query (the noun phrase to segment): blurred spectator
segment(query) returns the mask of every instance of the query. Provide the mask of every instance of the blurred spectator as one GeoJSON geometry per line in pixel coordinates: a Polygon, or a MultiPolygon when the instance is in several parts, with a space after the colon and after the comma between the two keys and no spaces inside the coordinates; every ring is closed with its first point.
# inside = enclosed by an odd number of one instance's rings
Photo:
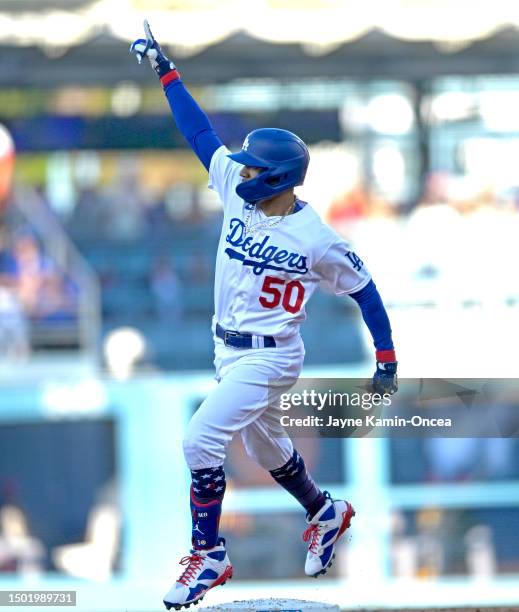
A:
{"type": "Polygon", "coordinates": [[[10,234],[7,225],[0,225],[0,284],[4,287],[8,286],[10,287],[14,287],[16,283],[16,269],[17,271],[16,261],[10,247],[10,234]]]}
{"type": "Polygon", "coordinates": [[[104,227],[108,231],[108,235],[114,239],[127,240],[136,239],[144,234],[145,228],[144,205],[148,198],[138,176],[138,168],[135,160],[127,159],[121,159],[118,170],[119,175],[116,181],[104,190],[104,215],[105,223],[104,227]]]}
{"type": "Polygon", "coordinates": [[[73,282],[65,276],[56,272],[47,275],[42,284],[40,293],[38,298],[37,309],[35,313],[38,319],[43,319],[47,321],[70,321],[76,319],[78,306],[77,301],[77,288],[73,282]]]}
{"type": "MultiPolygon", "coordinates": [[[[493,530],[489,525],[478,521],[478,517],[471,510],[461,509],[445,509],[438,507],[429,507],[425,506],[412,513],[394,512],[392,518],[392,544],[391,551],[393,576],[401,578],[421,577],[429,579],[448,574],[468,574],[477,579],[488,578],[497,572],[496,554],[493,530]]],[[[490,513],[490,523],[495,522],[496,515],[490,513]]],[[[498,521],[493,528],[498,528],[498,521]]]]}
{"type": "Polygon", "coordinates": [[[2,315],[2,333],[5,339],[9,336],[16,347],[15,354],[24,354],[27,349],[27,327],[24,315],[33,319],[53,321],[75,320],[77,316],[77,288],[57,267],[52,260],[43,253],[35,236],[27,232],[22,233],[15,238],[12,250],[8,249],[5,231],[0,237],[0,286],[2,290],[0,304],[0,311],[2,315]]]}
{"type": "Polygon", "coordinates": [[[33,235],[26,233],[17,238],[14,245],[14,258],[16,266],[16,288],[17,294],[25,310],[31,317],[41,319],[72,319],[76,317],[77,309],[76,291],[73,284],[57,268],[50,258],[43,254],[37,240],[33,235]]]}
{"type": "Polygon", "coordinates": [[[329,222],[332,226],[338,226],[363,217],[367,214],[369,206],[369,196],[366,191],[362,186],[359,185],[349,191],[338,196],[332,201],[329,208],[327,217],[329,222]]]}
{"type": "Polygon", "coordinates": [[[497,572],[497,560],[492,531],[490,527],[486,525],[476,525],[468,530],[464,537],[464,543],[466,547],[465,561],[469,575],[479,579],[488,579],[494,576],[497,572]]]}
{"type": "Polygon", "coordinates": [[[108,333],[104,340],[104,345],[103,349],[107,367],[110,375],[119,380],[126,380],[134,375],[137,368],[141,371],[142,360],[146,357],[149,347],[146,339],[140,331],[131,327],[121,327],[115,329],[108,333]]]}
{"type": "Polygon", "coordinates": [[[26,318],[14,291],[7,287],[0,286],[0,358],[5,358],[9,360],[26,358],[29,354],[30,350],[28,327],[26,318]]]}
{"type": "Polygon", "coordinates": [[[16,261],[9,247],[9,234],[6,226],[0,226],[0,357],[11,359],[25,358],[29,352],[29,341],[27,321],[16,291],[16,272],[17,268],[16,261]]]}
{"type": "Polygon", "coordinates": [[[119,550],[121,523],[121,515],[118,500],[118,486],[115,480],[111,479],[98,493],[98,498],[88,513],[85,537],[83,542],[68,544],[53,548],[52,557],[57,569],[76,577],[102,581],[107,579],[112,575],[119,550]]]}
{"type": "Polygon", "coordinates": [[[13,249],[13,253],[16,267],[15,271],[16,279],[16,288],[18,296],[26,312],[34,316],[38,311],[38,301],[45,284],[55,272],[54,267],[50,260],[41,253],[39,244],[34,236],[29,233],[23,233],[16,238],[13,249]]]}
{"type": "Polygon", "coordinates": [[[183,311],[181,298],[182,292],[180,281],[176,272],[170,259],[166,257],[160,257],[155,260],[152,268],[150,278],[150,287],[154,300],[155,312],[160,319],[169,320],[177,320],[182,317],[183,311]]]}
{"type": "Polygon", "coordinates": [[[0,572],[9,572],[32,573],[43,571],[45,555],[45,549],[40,541],[31,535],[26,514],[16,500],[14,483],[9,481],[4,483],[2,490],[2,498],[0,502],[0,572]]]}
{"type": "Polygon", "coordinates": [[[15,161],[15,149],[12,137],[6,127],[0,124],[0,212],[4,210],[9,197],[14,169],[15,161]]]}

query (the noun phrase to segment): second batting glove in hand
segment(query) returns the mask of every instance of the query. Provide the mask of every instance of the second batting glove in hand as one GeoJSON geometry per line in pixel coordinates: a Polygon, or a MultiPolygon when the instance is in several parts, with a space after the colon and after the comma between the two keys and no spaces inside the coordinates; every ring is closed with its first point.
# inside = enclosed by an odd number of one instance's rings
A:
{"type": "Polygon", "coordinates": [[[374,391],[382,395],[387,394],[392,395],[397,392],[398,388],[397,369],[397,362],[377,362],[377,368],[372,381],[374,391]]]}
{"type": "Polygon", "coordinates": [[[141,63],[144,56],[147,57],[153,69],[159,77],[164,86],[171,81],[179,78],[179,74],[174,64],[163,52],[159,44],[154,38],[150,28],[148,22],[144,20],[144,27],[146,39],[139,38],[131,44],[130,51],[136,54],[138,62],[141,63]]]}

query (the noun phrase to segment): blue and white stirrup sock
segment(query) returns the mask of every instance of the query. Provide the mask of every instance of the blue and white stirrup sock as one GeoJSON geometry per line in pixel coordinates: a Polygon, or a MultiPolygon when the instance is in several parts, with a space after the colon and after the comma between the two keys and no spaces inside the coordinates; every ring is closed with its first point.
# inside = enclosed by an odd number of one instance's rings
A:
{"type": "Polygon", "coordinates": [[[192,482],[190,493],[190,503],[192,519],[192,543],[194,549],[200,550],[213,548],[217,544],[219,524],[223,498],[226,486],[225,474],[222,466],[196,470],[191,470],[192,482]]]}
{"type": "Polygon", "coordinates": [[[322,508],[326,501],[326,497],[317,486],[310,475],[307,471],[303,459],[295,448],[291,459],[281,467],[269,472],[275,480],[290,493],[294,496],[305,509],[311,518],[322,508]]]}

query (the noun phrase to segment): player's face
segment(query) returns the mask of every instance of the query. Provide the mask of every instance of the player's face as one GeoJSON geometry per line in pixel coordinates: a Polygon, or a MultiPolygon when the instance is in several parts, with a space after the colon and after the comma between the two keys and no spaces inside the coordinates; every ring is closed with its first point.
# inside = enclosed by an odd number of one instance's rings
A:
{"type": "Polygon", "coordinates": [[[256,167],[244,166],[240,172],[240,176],[245,180],[249,180],[254,178],[259,174],[261,173],[263,169],[261,168],[256,167]]]}

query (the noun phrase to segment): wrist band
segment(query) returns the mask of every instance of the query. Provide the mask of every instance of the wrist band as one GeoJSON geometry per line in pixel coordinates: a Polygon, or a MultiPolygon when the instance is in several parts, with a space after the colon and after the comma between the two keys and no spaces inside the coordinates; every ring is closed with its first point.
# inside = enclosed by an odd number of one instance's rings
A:
{"type": "Polygon", "coordinates": [[[164,87],[174,80],[176,80],[180,79],[180,75],[178,71],[174,69],[169,72],[160,78],[161,83],[164,87]]]}
{"type": "Polygon", "coordinates": [[[381,363],[396,362],[396,354],[394,349],[392,350],[388,350],[376,351],[376,361],[381,363]]]}

